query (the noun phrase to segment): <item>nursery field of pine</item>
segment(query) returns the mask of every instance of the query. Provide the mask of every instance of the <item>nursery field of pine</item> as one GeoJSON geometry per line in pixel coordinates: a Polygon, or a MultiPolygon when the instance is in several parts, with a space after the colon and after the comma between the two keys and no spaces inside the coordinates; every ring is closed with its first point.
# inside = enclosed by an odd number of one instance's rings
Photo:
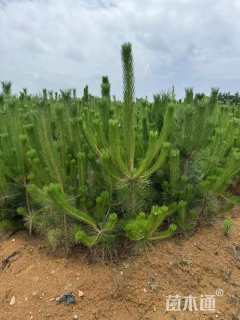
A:
{"type": "Polygon", "coordinates": [[[76,245],[84,246],[98,251],[105,255],[110,255],[126,247],[142,246],[155,241],[181,234],[187,234],[193,232],[201,220],[209,221],[237,202],[237,197],[231,194],[231,186],[238,181],[240,170],[240,122],[238,108],[218,103],[218,90],[212,90],[210,97],[194,94],[192,89],[187,89],[185,99],[177,102],[174,93],[154,96],[154,101],[150,102],[145,99],[135,99],[133,57],[131,43],[122,45],[123,93],[123,101],[112,100],[108,77],[104,76],[101,83],[102,98],[90,96],[87,85],[82,98],[77,98],[75,90],[66,90],[56,94],[43,89],[42,96],[30,96],[25,88],[18,96],[11,95],[11,83],[3,82],[0,105],[0,230],[7,231],[26,228],[30,234],[42,234],[54,250],[61,247],[67,250],[76,245]]]}
{"type": "MultiPolygon", "coordinates": [[[[170,264],[169,248],[178,242],[189,247],[193,246],[200,232],[212,240],[211,250],[216,250],[214,240],[205,230],[215,230],[221,243],[231,246],[231,234],[237,223],[229,214],[230,210],[238,205],[240,197],[237,192],[240,175],[240,110],[237,104],[225,102],[226,96],[220,94],[217,89],[212,89],[211,95],[195,94],[192,89],[186,89],[185,99],[177,100],[174,91],[155,95],[153,101],[135,97],[134,61],[131,44],[125,43],[121,50],[123,81],[123,100],[112,98],[110,81],[107,76],[102,76],[101,97],[91,96],[87,85],[79,98],[74,90],[61,90],[55,93],[46,89],[38,96],[31,95],[25,88],[17,95],[11,94],[11,82],[2,82],[2,93],[0,97],[0,235],[9,235],[11,239],[20,233],[24,237],[17,240],[26,247],[37,245],[38,251],[41,242],[46,254],[43,259],[53,259],[52,254],[62,252],[70,257],[63,262],[71,265],[74,253],[78,252],[77,256],[85,257],[109,264],[130,261],[134,265],[135,255],[143,254],[142,260],[147,259],[146,252],[150,250],[151,262],[148,273],[155,272],[154,257],[164,259],[165,253],[170,264]],[[51,256],[45,258],[50,250],[51,256]],[[163,245],[158,243],[164,239],[163,245]]],[[[144,301],[131,302],[131,310],[126,309],[119,318],[109,313],[79,319],[139,319],[154,319],[152,313],[148,314],[144,301]],[[141,310],[140,316],[134,308],[141,310]]],[[[175,270],[172,266],[170,272],[173,278],[180,276],[184,283],[185,273],[191,274],[192,261],[181,256],[175,270]],[[183,270],[178,274],[179,263],[183,270]]],[[[11,250],[2,259],[2,268],[0,280],[4,278],[14,256],[20,252],[10,256],[15,243],[9,242],[11,250]]],[[[111,298],[116,300],[121,293],[121,303],[129,303],[124,298],[132,298],[127,293],[131,289],[121,287],[119,293],[113,290],[111,298]]],[[[2,288],[0,294],[2,305],[15,294],[2,288]]],[[[43,316],[25,317],[19,314],[19,319],[48,319],[47,313],[43,316]]],[[[63,314],[53,319],[71,319],[70,315],[63,314]]],[[[147,297],[151,312],[155,312],[155,306],[147,297]]],[[[133,285],[136,290],[141,282],[140,273],[138,282],[133,285]]],[[[185,294],[189,294],[190,287],[184,286],[185,294]]],[[[215,319],[215,314],[213,318],[207,316],[199,319],[215,319]]],[[[175,246],[171,251],[176,255],[177,250],[175,246]]],[[[228,261],[231,268],[237,267],[228,261]]],[[[141,296],[144,286],[140,286],[141,296]]],[[[86,292],[89,287],[84,283],[86,292]]],[[[192,274],[197,275],[197,268],[192,274]]],[[[222,319],[229,319],[224,314],[222,319]]],[[[205,258],[209,252],[204,251],[205,258]]],[[[230,271],[223,269],[220,273],[230,271]]],[[[152,286],[149,290],[155,292],[152,286]]],[[[205,267],[203,262],[200,269],[205,267]]],[[[168,267],[166,263],[164,273],[168,267]]]]}

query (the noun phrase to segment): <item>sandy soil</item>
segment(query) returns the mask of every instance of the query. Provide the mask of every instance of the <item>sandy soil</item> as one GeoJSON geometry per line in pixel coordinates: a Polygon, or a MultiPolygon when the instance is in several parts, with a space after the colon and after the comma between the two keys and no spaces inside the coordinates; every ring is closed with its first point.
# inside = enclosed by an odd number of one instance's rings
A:
{"type": "Polygon", "coordinates": [[[76,251],[67,258],[48,253],[43,241],[36,239],[29,239],[25,233],[19,233],[0,242],[0,320],[43,320],[47,319],[112,320],[182,320],[199,319],[240,320],[240,246],[240,218],[235,210],[234,227],[229,237],[223,236],[222,221],[210,226],[202,228],[190,239],[182,239],[176,238],[157,244],[138,255],[122,260],[117,263],[91,263],[84,252],[76,251]],[[196,311],[166,311],[166,296],[179,294],[182,298],[181,307],[183,309],[189,295],[195,296],[198,310],[201,296],[213,295],[216,303],[215,311],[204,310],[196,311]],[[65,292],[72,292],[76,298],[76,304],[72,305],[56,304],[56,298],[65,292]]]}

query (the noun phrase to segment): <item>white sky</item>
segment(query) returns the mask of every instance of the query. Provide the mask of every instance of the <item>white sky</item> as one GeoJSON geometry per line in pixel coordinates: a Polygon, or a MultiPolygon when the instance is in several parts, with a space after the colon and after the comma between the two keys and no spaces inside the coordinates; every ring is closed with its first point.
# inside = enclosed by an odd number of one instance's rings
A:
{"type": "Polygon", "coordinates": [[[238,91],[240,86],[240,0],[100,0],[0,0],[0,80],[12,80],[15,93],[26,86],[32,92],[37,93],[44,87],[54,89],[76,87],[78,94],[82,94],[83,86],[88,83],[91,94],[100,94],[101,75],[108,75],[112,85],[112,93],[121,98],[122,84],[120,49],[122,43],[128,41],[132,43],[134,51],[136,78],[136,96],[148,96],[166,90],[175,84],[177,95],[182,95],[185,87],[194,87],[195,91],[202,91],[209,92],[211,87],[218,87],[223,90],[238,91]]]}

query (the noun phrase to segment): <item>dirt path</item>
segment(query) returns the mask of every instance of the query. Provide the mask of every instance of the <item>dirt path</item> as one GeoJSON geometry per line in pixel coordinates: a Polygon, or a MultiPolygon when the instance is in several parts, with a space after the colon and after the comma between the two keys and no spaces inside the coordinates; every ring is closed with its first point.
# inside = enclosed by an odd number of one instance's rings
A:
{"type": "Polygon", "coordinates": [[[240,251],[237,246],[240,245],[240,218],[234,218],[234,225],[233,230],[229,238],[224,237],[222,229],[222,221],[210,227],[204,228],[196,233],[191,239],[185,240],[174,239],[159,243],[153,248],[146,251],[137,257],[132,257],[117,264],[90,263],[83,253],[76,253],[67,259],[48,254],[41,241],[36,239],[29,240],[25,234],[19,233],[9,239],[0,242],[0,320],[36,320],[59,319],[69,320],[73,319],[86,320],[137,320],[144,319],[156,320],[209,319],[240,320],[240,251]],[[166,312],[166,296],[177,294],[187,298],[180,300],[182,309],[188,300],[187,310],[190,305],[190,295],[196,297],[196,305],[192,307],[200,309],[200,299],[206,298],[206,295],[214,295],[216,306],[214,311],[205,310],[200,311],[166,312]],[[57,304],[55,298],[65,292],[71,292],[75,295],[77,304],[73,305],[57,304]]]}

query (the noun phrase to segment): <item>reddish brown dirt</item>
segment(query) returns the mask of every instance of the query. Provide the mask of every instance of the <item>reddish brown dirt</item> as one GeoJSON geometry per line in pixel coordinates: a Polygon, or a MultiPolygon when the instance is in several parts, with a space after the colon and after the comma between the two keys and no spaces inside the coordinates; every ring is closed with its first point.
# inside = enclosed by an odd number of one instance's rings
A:
{"type": "Polygon", "coordinates": [[[68,258],[57,257],[49,254],[43,246],[43,242],[37,239],[29,240],[25,233],[19,233],[6,240],[0,241],[0,258],[1,264],[0,277],[0,320],[37,320],[60,319],[69,320],[73,319],[88,320],[176,320],[204,319],[235,320],[240,320],[240,255],[234,254],[234,248],[240,244],[240,218],[235,217],[232,231],[229,237],[223,236],[222,221],[208,227],[202,228],[190,239],[174,239],[159,243],[138,255],[121,261],[117,264],[91,263],[83,253],[74,253],[68,258]],[[189,311],[181,312],[166,312],[166,296],[178,294],[182,296],[192,295],[198,297],[202,295],[215,295],[217,289],[222,289],[223,297],[216,297],[216,312],[193,312],[189,311]],[[61,305],[56,304],[55,298],[67,290],[74,293],[77,301],[76,305],[61,305]],[[6,257],[10,255],[16,251],[16,255],[6,261],[6,257]],[[83,292],[85,296],[79,297],[79,290],[83,292]],[[16,301],[11,306],[10,301],[14,300],[13,295],[16,301]]]}

